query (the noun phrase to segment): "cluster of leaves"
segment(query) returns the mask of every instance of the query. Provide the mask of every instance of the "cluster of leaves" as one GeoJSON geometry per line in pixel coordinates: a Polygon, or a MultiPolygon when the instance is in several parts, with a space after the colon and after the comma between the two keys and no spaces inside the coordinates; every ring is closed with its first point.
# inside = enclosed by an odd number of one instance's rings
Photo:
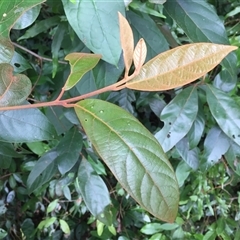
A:
{"type": "Polygon", "coordinates": [[[220,1],[177,0],[165,1],[122,1],[110,2],[97,0],[85,1],[24,0],[20,2],[3,0],[0,4],[0,142],[0,197],[0,239],[152,239],[238,239],[240,235],[239,223],[240,219],[239,166],[240,147],[238,66],[240,59],[239,50],[228,55],[217,68],[196,84],[190,84],[217,65],[234,47],[219,44],[239,46],[239,1],[220,1]],[[74,102],[93,95],[87,94],[95,92],[95,99],[83,100],[75,104],[74,102]],[[186,43],[196,44],[175,48],[186,43]],[[119,25],[118,11],[122,13],[119,25]],[[218,44],[200,43],[196,42],[212,42],[218,44]],[[180,201],[177,193],[180,186],[180,201]],[[38,108],[30,108],[34,103],[38,108]],[[158,218],[171,223],[163,223],[158,218]],[[146,56],[147,63],[142,67],[146,56]],[[23,106],[12,107],[21,103],[23,106]],[[71,70],[65,60],[69,61],[71,70]],[[96,91],[103,88],[107,91],[96,91]],[[168,159],[174,168],[174,173],[168,159]]]}

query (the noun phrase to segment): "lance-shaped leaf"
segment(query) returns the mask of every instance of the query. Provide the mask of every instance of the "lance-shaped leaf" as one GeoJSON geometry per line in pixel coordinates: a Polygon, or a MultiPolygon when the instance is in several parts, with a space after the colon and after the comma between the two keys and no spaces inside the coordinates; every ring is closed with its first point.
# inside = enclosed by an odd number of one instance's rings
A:
{"type": "Polygon", "coordinates": [[[24,109],[22,110],[16,110],[0,111],[0,141],[16,143],[19,142],[34,142],[53,139],[56,135],[54,128],[49,121],[45,115],[38,109],[24,109]]]}
{"type": "Polygon", "coordinates": [[[0,35],[4,36],[5,37],[9,37],[9,33],[11,28],[15,23],[19,17],[21,17],[23,13],[35,6],[44,2],[46,1],[44,0],[26,0],[22,1],[16,0],[12,0],[10,1],[0,1],[0,35]]]}
{"type": "Polygon", "coordinates": [[[145,61],[147,53],[147,49],[146,44],[143,38],[141,38],[137,44],[134,50],[133,61],[134,59],[134,65],[137,72],[140,70],[145,61]]]}
{"type": "Polygon", "coordinates": [[[69,61],[71,66],[71,72],[67,80],[64,88],[67,90],[71,89],[74,86],[80,81],[84,74],[91,70],[93,68],[94,68],[101,58],[101,55],[97,54],[77,53],[71,53],[66,56],[65,59],[69,61]]]}
{"type": "Polygon", "coordinates": [[[124,16],[119,12],[118,11],[119,20],[120,34],[120,38],[121,46],[123,51],[123,55],[125,67],[125,76],[127,76],[130,68],[132,64],[133,57],[134,45],[133,33],[131,28],[128,22],[124,16]]]}
{"type": "Polygon", "coordinates": [[[191,87],[185,89],[176,96],[163,110],[160,118],[164,123],[164,127],[158,132],[157,132],[155,136],[162,146],[163,150],[166,152],[169,150],[187,134],[196,118],[198,110],[198,97],[196,89],[191,87]]]}
{"type": "Polygon", "coordinates": [[[107,165],[120,183],[135,200],[145,209],[158,218],[169,222],[173,222],[176,216],[178,209],[178,198],[179,200],[178,184],[173,170],[167,158],[158,142],[148,130],[135,118],[132,115],[121,108],[110,103],[95,99],[88,99],[80,102],[75,105],[75,110],[87,135],[97,151],[107,165]]]}
{"type": "MultiPolygon", "coordinates": [[[[183,0],[176,0],[174,1],[168,1],[164,4],[164,8],[167,12],[176,22],[183,30],[186,35],[194,42],[211,42],[221,44],[229,44],[229,41],[224,24],[222,20],[217,14],[214,8],[206,1],[193,0],[189,1],[183,0]]],[[[237,62],[236,54],[232,53],[225,58],[221,64],[226,68],[228,73],[229,73],[228,78],[235,78],[237,70],[236,64],[237,62]]]]}
{"type": "Polygon", "coordinates": [[[133,79],[126,83],[126,87],[132,89],[148,91],[158,91],[172,89],[189,83],[199,78],[204,75],[211,70],[220,63],[223,58],[230,52],[236,49],[236,47],[232,46],[215,44],[211,43],[195,43],[178,47],[160,54],[151,60],[146,63],[142,68],[139,74],[133,79]]]}
{"type": "Polygon", "coordinates": [[[35,190],[40,187],[47,182],[55,175],[57,171],[56,162],[55,160],[58,155],[57,151],[53,150],[52,150],[48,152],[39,159],[33,168],[31,172],[28,177],[27,181],[27,185],[29,194],[35,190]]]}
{"type": "Polygon", "coordinates": [[[240,110],[239,112],[240,107],[233,98],[232,98],[227,94],[213,87],[214,86],[207,85],[206,91],[207,101],[211,112],[213,116],[224,133],[240,146],[240,110]]]}
{"type": "Polygon", "coordinates": [[[31,82],[27,76],[20,74],[13,76],[13,68],[10,64],[6,63],[2,63],[1,65],[0,63],[0,106],[18,105],[22,102],[27,98],[31,91],[31,82]]]}
{"type": "Polygon", "coordinates": [[[85,203],[89,210],[98,220],[103,221],[103,222],[108,225],[112,225],[108,221],[107,217],[109,213],[107,207],[111,204],[110,195],[106,185],[100,176],[98,176],[94,170],[89,162],[84,158],[83,158],[79,167],[78,174],[78,184],[80,191],[85,203]]]}

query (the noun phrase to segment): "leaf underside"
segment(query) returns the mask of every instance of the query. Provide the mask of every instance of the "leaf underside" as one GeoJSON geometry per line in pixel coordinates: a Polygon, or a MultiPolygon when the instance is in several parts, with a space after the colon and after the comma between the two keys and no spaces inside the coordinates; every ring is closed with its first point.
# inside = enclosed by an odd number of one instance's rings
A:
{"type": "Polygon", "coordinates": [[[179,200],[178,185],[174,172],[161,147],[157,141],[147,129],[143,127],[139,121],[126,111],[114,105],[100,100],[92,99],[88,99],[80,102],[75,105],[75,110],[87,135],[99,154],[120,183],[135,200],[144,208],[159,219],[170,222],[174,221],[178,210],[178,198],[179,200]]]}
{"type": "Polygon", "coordinates": [[[154,58],[146,63],[141,69],[139,74],[133,79],[126,83],[126,87],[131,89],[149,91],[159,91],[171,89],[185,85],[203,76],[208,72],[218,65],[225,56],[232,51],[236,49],[236,47],[232,46],[215,44],[211,43],[195,43],[181,46],[165,52],[158,55],[154,58]]]}

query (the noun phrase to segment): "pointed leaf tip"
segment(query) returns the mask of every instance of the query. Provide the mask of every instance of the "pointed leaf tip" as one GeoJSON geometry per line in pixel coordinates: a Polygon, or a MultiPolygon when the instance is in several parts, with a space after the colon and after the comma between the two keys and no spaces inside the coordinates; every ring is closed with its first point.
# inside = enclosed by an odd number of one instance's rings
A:
{"type": "Polygon", "coordinates": [[[65,58],[65,60],[68,60],[71,66],[71,72],[66,82],[65,87],[64,85],[65,90],[68,90],[75,86],[81,79],[85,73],[86,73],[95,67],[101,58],[101,55],[97,54],[79,53],[69,53],[65,58]]]}
{"type": "Polygon", "coordinates": [[[139,72],[146,59],[147,51],[146,43],[145,42],[143,38],[141,38],[137,44],[134,50],[134,56],[133,54],[134,61],[134,65],[137,72],[139,72]]]}
{"type": "Polygon", "coordinates": [[[88,137],[101,157],[121,184],[134,199],[144,208],[156,217],[164,221],[173,222],[176,216],[178,209],[178,203],[179,197],[178,184],[173,170],[167,158],[158,142],[150,132],[135,118],[129,113],[113,104],[96,99],[87,99],[80,102],[75,105],[75,110],[88,137]]]}
{"type": "Polygon", "coordinates": [[[134,42],[133,33],[131,28],[128,22],[124,16],[119,12],[118,12],[120,31],[120,38],[121,46],[123,51],[123,55],[125,66],[125,76],[127,76],[132,63],[133,57],[134,46],[134,42]]]}
{"type": "Polygon", "coordinates": [[[196,43],[192,44],[189,44],[178,47],[160,54],[146,63],[141,69],[139,74],[130,81],[126,83],[126,87],[131,89],[147,91],[158,91],[167,90],[182,86],[194,81],[199,78],[203,76],[211,70],[221,62],[223,58],[229,54],[232,51],[237,49],[237,47],[233,46],[216,44],[212,43],[196,43]]]}

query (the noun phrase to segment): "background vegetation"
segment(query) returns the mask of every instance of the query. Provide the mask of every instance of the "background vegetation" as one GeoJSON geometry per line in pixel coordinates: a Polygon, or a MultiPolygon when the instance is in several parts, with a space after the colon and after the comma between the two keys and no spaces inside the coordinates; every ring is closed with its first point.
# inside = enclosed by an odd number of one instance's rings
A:
{"type": "MultiPolygon", "coordinates": [[[[156,137],[167,154],[176,174],[180,189],[180,198],[178,215],[174,223],[164,223],[152,216],[138,205],[119,184],[100,158],[88,140],[73,110],[69,108],[55,107],[41,108],[38,117],[38,126],[45,128],[42,114],[49,120],[43,141],[27,141],[34,138],[34,132],[29,132],[23,123],[20,128],[22,133],[15,131],[6,132],[7,126],[11,126],[10,116],[12,111],[0,111],[0,239],[116,239],[120,240],[135,239],[196,239],[200,240],[215,239],[240,239],[240,185],[239,174],[240,138],[239,71],[240,51],[231,54],[200,83],[161,92],[148,92],[126,89],[116,92],[106,92],[95,97],[118,105],[132,114],[156,137]],[[105,217],[97,216],[95,206],[101,208],[107,201],[111,202],[105,217]],[[26,141],[18,139],[24,132],[26,141]],[[85,194],[82,186],[87,186],[85,194]]],[[[36,1],[35,8],[30,8],[13,27],[6,19],[5,15],[19,9],[19,5],[29,1],[15,1],[12,6],[5,1],[0,2],[0,34],[6,36],[10,30],[10,38],[16,48],[11,63],[16,73],[24,73],[31,81],[33,85],[28,101],[34,103],[50,101],[56,99],[70,72],[69,66],[64,59],[67,54],[74,52],[90,53],[91,43],[104,57],[74,88],[64,94],[64,98],[79,96],[116,82],[123,77],[123,59],[118,57],[118,47],[101,45],[100,32],[102,28],[107,29],[112,16],[106,13],[106,9],[113,8],[125,13],[132,28],[135,41],[144,38],[148,47],[147,60],[168,49],[188,43],[211,42],[239,46],[240,19],[240,1],[234,0],[211,1],[185,0],[149,1],[130,1],[125,5],[121,1],[101,3],[102,9],[94,10],[99,14],[104,14],[106,19],[102,26],[92,25],[91,38],[84,39],[81,33],[89,29],[89,17],[93,12],[87,8],[81,9],[82,14],[78,20],[78,12],[70,11],[69,4],[76,4],[80,1],[56,0],[36,1]],[[116,55],[111,54],[110,48],[114,48],[116,55]]],[[[6,47],[6,43],[1,40],[1,46],[6,47]]],[[[5,52],[0,57],[2,63],[4,59],[5,52]]]]}

